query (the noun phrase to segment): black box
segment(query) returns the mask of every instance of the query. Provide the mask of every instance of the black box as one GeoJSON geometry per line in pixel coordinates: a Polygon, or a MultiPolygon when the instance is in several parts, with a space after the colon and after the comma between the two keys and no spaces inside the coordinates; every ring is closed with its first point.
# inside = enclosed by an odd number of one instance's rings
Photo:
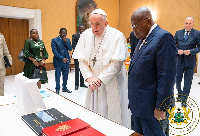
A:
{"type": "Polygon", "coordinates": [[[41,136],[42,134],[42,129],[47,127],[61,123],[72,119],[68,117],[56,109],[54,108],[50,108],[52,109],[49,109],[41,111],[34,113],[29,114],[21,116],[22,120],[33,130],[36,134],[41,136]]]}

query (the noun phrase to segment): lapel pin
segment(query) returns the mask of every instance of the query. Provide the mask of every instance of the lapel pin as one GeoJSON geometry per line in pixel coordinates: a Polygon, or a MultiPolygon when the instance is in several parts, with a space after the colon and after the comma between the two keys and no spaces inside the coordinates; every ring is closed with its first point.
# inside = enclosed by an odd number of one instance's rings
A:
{"type": "Polygon", "coordinates": [[[148,42],[145,42],[145,46],[147,43],[148,42]]]}

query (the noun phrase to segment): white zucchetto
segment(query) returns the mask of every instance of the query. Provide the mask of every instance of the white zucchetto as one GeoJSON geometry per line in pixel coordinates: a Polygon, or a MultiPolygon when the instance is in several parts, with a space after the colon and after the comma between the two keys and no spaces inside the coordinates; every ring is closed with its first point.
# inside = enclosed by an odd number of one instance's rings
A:
{"type": "Polygon", "coordinates": [[[107,17],[107,14],[105,13],[106,12],[101,9],[96,9],[90,14],[98,14],[103,15],[107,17]]]}

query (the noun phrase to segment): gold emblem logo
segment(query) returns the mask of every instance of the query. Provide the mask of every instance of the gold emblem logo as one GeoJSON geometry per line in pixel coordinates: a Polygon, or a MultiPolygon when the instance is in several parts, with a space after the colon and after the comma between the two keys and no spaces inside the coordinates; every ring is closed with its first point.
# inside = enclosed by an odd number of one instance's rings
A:
{"type": "Polygon", "coordinates": [[[41,125],[41,123],[37,120],[35,119],[33,120],[36,124],[41,125]]]}
{"type": "Polygon", "coordinates": [[[161,105],[160,104],[160,109],[161,107],[165,109],[166,109],[166,117],[168,117],[164,120],[160,120],[160,123],[164,130],[170,134],[173,135],[187,135],[193,131],[197,126],[199,122],[200,117],[200,113],[199,108],[197,104],[191,97],[183,95],[183,97],[187,97],[186,100],[187,101],[179,100],[176,94],[165,99],[161,105]],[[166,126],[170,126],[169,127],[167,130],[166,126]],[[166,102],[169,101],[170,101],[170,103],[166,102]]]}
{"type": "Polygon", "coordinates": [[[66,125],[59,126],[55,131],[63,131],[67,130],[71,128],[70,126],[66,124],[66,125]]]}
{"type": "Polygon", "coordinates": [[[191,118],[187,115],[191,112],[191,109],[188,108],[188,110],[183,106],[180,108],[176,108],[176,106],[175,106],[170,110],[169,108],[167,111],[169,114],[168,120],[169,120],[171,124],[176,123],[178,125],[182,125],[182,123],[183,123],[187,124],[190,119],[191,118]]]}

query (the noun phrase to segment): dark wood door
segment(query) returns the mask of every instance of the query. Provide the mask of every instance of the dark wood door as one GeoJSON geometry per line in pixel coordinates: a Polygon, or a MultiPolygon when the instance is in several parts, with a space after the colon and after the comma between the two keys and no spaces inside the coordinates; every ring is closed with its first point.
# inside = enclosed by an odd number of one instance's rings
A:
{"type": "Polygon", "coordinates": [[[24,44],[25,40],[29,38],[29,20],[20,19],[16,19],[0,18],[0,34],[1,32],[4,36],[6,40],[7,45],[10,53],[12,57],[12,67],[6,70],[6,75],[14,75],[19,73],[23,71],[24,63],[18,60],[17,57],[19,53],[24,46],[24,44]]]}

